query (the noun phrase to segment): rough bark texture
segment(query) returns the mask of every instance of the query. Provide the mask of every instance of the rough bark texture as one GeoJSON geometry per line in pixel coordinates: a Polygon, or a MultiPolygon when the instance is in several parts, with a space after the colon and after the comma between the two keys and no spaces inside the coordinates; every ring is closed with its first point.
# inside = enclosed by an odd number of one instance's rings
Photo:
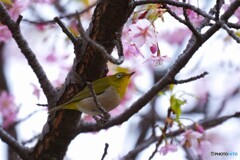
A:
{"type": "MultiPolygon", "coordinates": [[[[70,143],[77,134],[76,128],[79,124],[81,116],[81,112],[67,111],[59,111],[54,117],[50,116],[47,123],[45,125],[41,137],[38,142],[30,156],[29,159],[47,160],[54,159],[58,160],[63,159],[64,156],[70,143]]],[[[121,31],[124,24],[130,15],[132,11],[128,0],[99,0],[95,9],[92,20],[89,27],[87,31],[88,35],[94,40],[104,46],[110,54],[114,47],[113,41],[116,37],[115,33],[121,31]]],[[[74,44],[76,57],[74,62],[73,67],[67,78],[64,86],[60,89],[59,93],[61,94],[57,104],[60,104],[66,101],[84,87],[85,83],[84,80],[88,80],[92,81],[104,76],[105,76],[107,69],[106,65],[107,61],[84,40],[79,41],[79,43],[74,44]]]]}

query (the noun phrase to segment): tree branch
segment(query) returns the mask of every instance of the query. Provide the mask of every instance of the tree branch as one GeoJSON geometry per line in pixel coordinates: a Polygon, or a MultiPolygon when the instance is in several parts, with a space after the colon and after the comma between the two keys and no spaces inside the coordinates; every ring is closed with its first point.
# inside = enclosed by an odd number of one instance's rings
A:
{"type": "MultiPolygon", "coordinates": [[[[68,110],[58,112],[54,115],[48,117],[48,121],[45,125],[40,137],[30,156],[29,160],[41,159],[42,160],[56,159],[61,160],[64,156],[71,141],[78,135],[77,128],[80,122],[81,113],[79,112],[68,110]]],[[[68,101],[73,96],[86,86],[86,81],[93,81],[102,77],[106,76],[107,70],[107,62],[98,50],[93,47],[85,38],[81,38],[81,45],[74,44],[74,51],[76,56],[73,62],[73,65],[67,77],[65,82],[58,92],[57,104],[62,104],[68,101]]],[[[116,38],[116,32],[122,33],[122,28],[133,11],[133,10],[129,5],[129,0],[98,0],[89,27],[85,33],[93,40],[100,44],[106,49],[107,53],[111,53],[115,46],[113,42],[116,38]]]]}
{"type": "Polygon", "coordinates": [[[74,45],[77,41],[77,38],[68,30],[61,20],[57,17],[54,18],[54,19],[62,29],[62,30],[68,37],[72,42],[74,45]]]}
{"type": "Polygon", "coordinates": [[[161,136],[159,138],[155,147],[155,149],[152,153],[149,158],[149,160],[151,160],[157,152],[158,150],[158,148],[161,144],[165,137],[169,124],[168,120],[166,120],[171,118],[171,113],[173,112],[170,107],[169,109],[168,109],[167,118],[166,116],[164,127],[163,127],[161,136]]]}
{"type": "Polygon", "coordinates": [[[27,159],[28,155],[30,151],[28,148],[26,148],[18,143],[18,142],[5,131],[4,130],[0,125],[0,136],[1,140],[8,144],[15,152],[17,152],[22,159],[27,159]]]}
{"type": "Polygon", "coordinates": [[[173,84],[181,84],[186,83],[197,80],[197,79],[204,78],[208,73],[209,72],[204,72],[201,74],[196,76],[183,80],[174,80],[173,84]]]}
{"type": "Polygon", "coordinates": [[[220,16],[220,10],[222,6],[224,3],[224,1],[222,0],[216,0],[216,10],[215,19],[218,20],[219,20],[220,16]]]}
{"type": "MultiPolygon", "coordinates": [[[[236,112],[235,114],[212,119],[203,121],[199,121],[198,123],[206,130],[207,130],[222,124],[223,123],[232,118],[239,118],[240,116],[240,112],[236,112]]],[[[142,151],[148,147],[153,143],[154,143],[159,140],[159,139],[161,135],[158,137],[151,137],[147,140],[143,142],[143,143],[139,145],[131,151],[126,155],[122,158],[125,160],[130,160],[132,156],[130,155],[135,155],[137,151],[138,153],[142,151]]],[[[183,129],[177,129],[177,130],[167,133],[166,136],[167,137],[169,138],[177,136],[186,131],[183,129]]],[[[186,128],[195,130],[194,129],[196,128],[195,124],[190,125],[186,126],[186,128]]]]}
{"type": "Polygon", "coordinates": [[[21,51],[26,58],[28,62],[28,63],[37,77],[43,91],[46,96],[49,103],[50,104],[51,104],[52,106],[55,95],[55,90],[50,82],[47,77],[42,67],[37,60],[35,55],[31,49],[29,47],[27,42],[23,37],[21,33],[19,25],[10,17],[5,7],[4,7],[2,2],[0,2],[0,21],[5,25],[8,27],[12,34],[12,35],[21,51]]]}
{"type": "MultiPolygon", "coordinates": [[[[94,124],[81,124],[77,130],[78,133],[87,132],[98,131],[102,129],[106,129],[115,125],[119,125],[125,122],[140,110],[160,91],[165,87],[170,84],[174,82],[175,77],[180,71],[188,62],[192,57],[197,50],[215,33],[220,29],[220,25],[219,24],[215,24],[207,30],[202,37],[202,41],[198,41],[192,36],[189,41],[187,45],[185,50],[183,52],[178,58],[166,74],[147,92],[130,106],[125,112],[109,121],[104,127],[100,127],[94,124]]],[[[235,1],[235,2],[231,4],[227,11],[222,15],[220,19],[227,21],[235,11],[238,7],[240,5],[240,1],[235,1]]],[[[204,20],[202,24],[198,27],[203,27],[205,22],[208,20],[204,20]]]]}
{"type": "Polygon", "coordinates": [[[232,32],[232,30],[228,28],[227,24],[223,23],[225,22],[220,22],[221,26],[229,35],[231,37],[238,43],[240,43],[240,39],[234,32],[233,30],[232,32]]]}
{"type": "Polygon", "coordinates": [[[214,20],[215,18],[211,16],[204,11],[199,8],[196,7],[190,4],[177,1],[169,0],[140,0],[138,1],[132,1],[132,6],[136,7],[141,5],[150,4],[166,4],[174,6],[179,7],[186,9],[189,9],[194,11],[200,15],[211,20],[214,20]]]}
{"type": "MultiPolygon", "coordinates": [[[[91,9],[96,6],[96,3],[93,3],[93,4],[84,9],[83,10],[76,13],[73,13],[57,17],[60,19],[67,18],[72,18],[85,13],[91,9]]],[[[55,23],[55,20],[53,20],[39,21],[39,22],[26,19],[23,19],[23,21],[28,22],[34,24],[40,25],[47,24],[55,23]]]]}
{"type": "Polygon", "coordinates": [[[185,18],[185,24],[191,31],[195,36],[198,40],[199,39],[201,38],[201,35],[195,27],[191,22],[188,16],[187,11],[184,7],[183,10],[183,14],[185,18]]]}
{"type": "Polygon", "coordinates": [[[103,154],[101,160],[104,160],[105,156],[106,158],[107,152],[109,145],[108,143],[105,143],[104,153],[103,154]]]}
{"type": "MultiPolygon", "coordinates": [[[[108,53],[106,49],[101,45],[95,41],[90,38],[86,33],[83,28],[82,24],[80,20],[80,16],[78,16],[78,26],[79,32],[80,32],[82,37],[88,41],[91,45],[101,53],[103,57],[114,64],[118,64],[119,65],[123,63],[124,59],[124,57],[122,47],[119,49],[118,50],[118,54],[119,58],[117,59],[116,59],[108,53]]],[[[118,48],[120,47],[119,43],[117,43],[118,48]]],[[[116,46],[116,43],[115,44],[116,46]]]]}

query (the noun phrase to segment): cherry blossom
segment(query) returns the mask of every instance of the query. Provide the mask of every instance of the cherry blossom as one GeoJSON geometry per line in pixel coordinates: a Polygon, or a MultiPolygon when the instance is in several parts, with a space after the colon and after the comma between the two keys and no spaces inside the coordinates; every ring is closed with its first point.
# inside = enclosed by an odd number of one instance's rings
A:
{"type": "Polygon", "coordinates": [[[181,144],[189,148],[190,147],[199,145],[198,144],[198,139],[202,137],[202,134],[198,132],[191,130],[187,130],[187,131],[183,133],[184,138],[183,139],[181,142],[181,144]]]}
{"type": "Polygon", "coordinates": [[[52,63],[57,62],[58,58],[55,53],[56,52],[52,52],[48,54],[46,58],[46,61],[52,63]]]}
{"type": "Polygon", "coordinates": [[[191,32],[190,31],[188,28],[178,28],[171,32],[172,31],[165,32],[159,35],[160,38],[161,36],[161,39],[169,43],[170,44],[174,44],[181,45],[184,41],[186,38],[187,37],[189,36],[191,32]]]}
{"type": "Polygon", "coordinates": [[[0,42],[5,42],[11,38],[12,36],[11,32],[9,30],[6,26],[0,24],[0,42]]]}
{"type": "Polygon", "coordinates": [[[160,148],[160,153],[164,155],[164,156],[169,152],[176,152],[177,150],[177,146],[173,144],[165,144],[164,146],[160,148]]]}
{"type": "Polygon", "coordinates": [[[144,63],[148,62],[155,66],[157,66],[163,64],[163,62],[168,61],[171,59],[169,57],[165,55],[164,56],[156,55],[158,56],[152,55],[151,56],[151,57],[147,59],[144,63]]]}
{"type": "Polygon", "coordinates": [[[14,101],[14,96],[13,96],[7,92],[6,91],[2,91],[0,94],[0,112],[2,116],[3,122],[3,127],[6,128],[10,126],[16,119],[18,107],[16,105],[14,101]]]}
{"type": "Polygon", "coordinates": [[[201,125],[197,123],[195,123],[196,132],[197,131],[200,133],[204,133],[205,131],[202,125],[201,125]]]}
{"type": "Polygon", "coordinates": [[[136,45],[137,44],[131,43],[123,42],[123,47],[125,56],[127,56],[128,58],[129,55],[140,56],[144,58],[144,57],[140,50],[136,45]]]}
{"type": "Polygon", "coordinates": [[[203,157],[208,154],[209,154],[209,150],[211,149],[212,143],[211,145],[210,141],[204,139],[199,142],[197,147],[196,148],[197,154],[201,156],[202,157],[203,157]]]}
{"type": "Polygon", "coordinates": [[[38,100],[40,97],[40,95],[41,91],[39,87],[37,87],[37,85],[33,83],[30,83],[32,86],[34,90],[33,90],[32,94],[37,97],[38,100]]]}
{"type": "Polygon", "coordinates": [[[199,15],[195,12],[191,10],[187,10],[187,13],[190,20],[194,25],[198,26],[203,19],[203,17],[199,15]]]}
{"type": "Polygon", "coordinates": [[[157,35],[155,30],[151,23],[146,19],[139,19],[135,24],[131,24],[129,27],[130,31],[129,32],[129,36],[132,37],[132,41],[137,47],[141,47],[145,44],[150,47],[151,46],[154,44],[157,44],[157,35]]]}
{"type": "Polygon", "coordinates": [[[20,13],[21,13],[29,6],[30,2],[29,0],[16,0],[12,7],[9,9],[9,13],[14,20],[17,20],[18,16],[19,18],[20,13]]]}

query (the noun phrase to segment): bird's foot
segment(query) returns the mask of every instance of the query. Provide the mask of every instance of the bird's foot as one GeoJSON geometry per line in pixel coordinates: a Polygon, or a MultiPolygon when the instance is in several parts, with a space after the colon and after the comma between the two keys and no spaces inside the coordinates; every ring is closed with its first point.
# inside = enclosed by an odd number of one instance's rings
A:
{"type": "Polygon", "coordinates": [[[107,112],[101,115],[95,116],[93,116],[93,117],[97,123],[98,126],[103,126],[107,123],[108,123],[111,117],[111,115],[107,112]]]}

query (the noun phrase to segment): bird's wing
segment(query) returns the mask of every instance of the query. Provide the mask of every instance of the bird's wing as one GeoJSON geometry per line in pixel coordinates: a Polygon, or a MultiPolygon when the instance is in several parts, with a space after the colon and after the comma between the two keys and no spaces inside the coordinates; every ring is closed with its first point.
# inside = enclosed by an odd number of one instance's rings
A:
{"type": "MultiPolygon", "coordinates": [[[[104,92],[110,85],[107,78],[105,77],[106,78],[99,79],[93,82],[92,84],[92,88],[93,88],[96,95],[98,95],[104,92]]],[[[92,97],[92,94],[88,86],[87,85],[84,89],[77,94],[69,101],[65,104],[64,105],[70,104],[71,103],[76,102],[89,97],[92,97]]]]}

